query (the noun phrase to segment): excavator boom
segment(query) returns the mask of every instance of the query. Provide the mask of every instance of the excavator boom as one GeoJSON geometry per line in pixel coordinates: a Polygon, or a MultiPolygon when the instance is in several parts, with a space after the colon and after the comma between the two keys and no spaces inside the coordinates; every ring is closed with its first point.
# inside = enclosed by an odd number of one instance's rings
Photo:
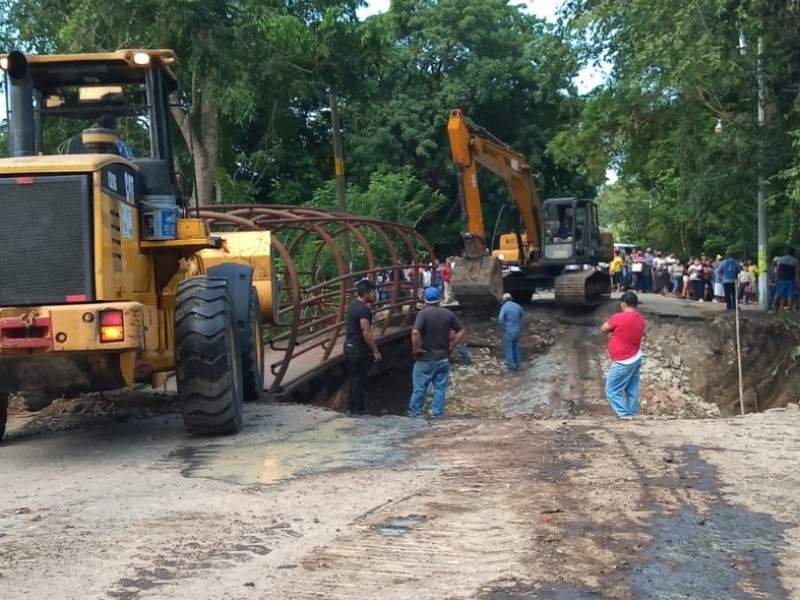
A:
{"type": "MultiPolygon", "coordinates": [[[[485,250],[485,228],[477,175],[478,165],[486,168],[507,182],[525,227],[526,245],[537,250],[539,246],[540,216],[542,212],[542,202],[532,176],[532,170],[524,156],[516,152],[485,129],[471,121],[459,110],[452,110],[448,123],[448,134],[454,163],[458,175],[462,206],[466,213],[468,234],[481,241],[476,249],[482,254],[485,250]]],[[[521,248],[520,259],[524,255],[521,248]]]]}

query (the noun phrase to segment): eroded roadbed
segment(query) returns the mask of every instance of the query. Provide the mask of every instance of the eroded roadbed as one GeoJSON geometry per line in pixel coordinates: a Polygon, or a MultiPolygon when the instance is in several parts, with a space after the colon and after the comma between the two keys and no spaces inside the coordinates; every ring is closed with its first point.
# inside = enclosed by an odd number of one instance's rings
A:
{"type": "Polygon", "coordinates": [[[689,421],[658,419],[622,422],[600,417],[569,419],[452,419],[434,424],[397,417],[351,419],[320,409],[268,405],[248,408],[249,424],[241,436],[223,440],[186,440],[177,417],[165,415],[133,422],[111,422],[90,428],[18,439],[0,450],[0,574],[4,598],[249,598],[458,599],[517,600],[531,598],[791,598],[798,594],[797,463],[800,453],[795,433],[800,411],[771,413],[742,419],[689,421]]]}

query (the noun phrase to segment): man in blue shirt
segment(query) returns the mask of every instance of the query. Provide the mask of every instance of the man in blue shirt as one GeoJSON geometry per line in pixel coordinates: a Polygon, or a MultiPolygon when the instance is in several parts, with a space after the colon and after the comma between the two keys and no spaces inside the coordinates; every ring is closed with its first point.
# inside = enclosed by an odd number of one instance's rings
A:
{"type": "Polygon", "coordinates": [[[509,293],[504,293],[502,298],[503,302],[498,318],[499,324],[503,333],[503,345],[506,364],[509,371],[518,371],[521,367],[521,354],[519,344],[519,340],[522,327],[524,320],[524,312],[521,306],[514,301],[509,293]]]}
{"type": "Polygon", "coordinates": [[[724,294],[727,310],[732,312],[735,308],[736,298],[736,282],[740,269],[739,262],[733,258],[733,253],[727,250],[725,259],[720,262],[716,272],[717,277],[721,278],[724,290],[724,294]]]}

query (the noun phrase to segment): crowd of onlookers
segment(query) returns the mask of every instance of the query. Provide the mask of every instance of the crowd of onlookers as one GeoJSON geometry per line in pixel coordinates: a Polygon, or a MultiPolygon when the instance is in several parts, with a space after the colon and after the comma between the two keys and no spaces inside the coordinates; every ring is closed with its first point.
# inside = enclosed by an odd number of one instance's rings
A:
{"type": "MultiPolygon", "coordinates": [[[[737,301],[744,304],[757,301],[758,269],[753,260],[740,260],[728,251],[725,256],[701,254],[684,261],[673,253],[666,255],[658,250],[636,248],[629,252],[617,248],[609,267],[613,290],[618,291],[632,290],[643,293],[653,293],[701,302],[725,302],[727,310],[733,310],[737,301]]],[[[784,255],[774,257],[768,270],[769,292],[768,305],[772,308],[794,310],[797,296],[798,264],[794,248],[790,247],[784,255]]]]}
{"type": "MultiPolygon", "coordinates": [[[[410,285],[416,281],[419,297],[422,298],[423,291],[429,287],[436,287],[442,295],[442,304],[451,304],[454,300],[450,285],[451,276],[455,261],[455,257],[448,257],[444,260],[435,259],[427,265],[415,268],[407,267],[398,271],[397,277],[401,285],[401,296],[406,298],[410,285]]],[[[385,270],[377,273],[375,282],[377,303],[382,304],[390,300],[394,283],[392,270],[385,270]]]]}

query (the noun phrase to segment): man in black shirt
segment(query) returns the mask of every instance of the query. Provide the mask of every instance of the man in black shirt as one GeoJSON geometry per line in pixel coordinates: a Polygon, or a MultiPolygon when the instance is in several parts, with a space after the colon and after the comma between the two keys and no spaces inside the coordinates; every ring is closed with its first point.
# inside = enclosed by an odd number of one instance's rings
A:
{"type": "Polygon", "coordinates": [[[443,418],[449,373],[449,356],[462,340],[465,334],[464,327],[454,313],[439,305],[440,296],[438,288],[430,287],[424,291],[425,306],[417,316],[412,333],[412,351],[417,361],[413,371],[413,390],[409,406],[409,417],[422,416],[427,389],[432,383],[434,392],[431,404],[431,418],[443,418]]]}
{"type": "Polygon", "coordinates": [[[365,395],[367,374],[373,361],[381,361],[381,355],[374,340],[371,329],[372,319],[372,311],[368,305],[375,303],[375,286],[370,280],[360,280],[356,287],[357,298],[348,308],[346,318],[346,331],[344,347],[344,352],[348,363],[350,380],[348,399],[348,414],[355,415],[363,415],[365,411],[365,395]]]}

